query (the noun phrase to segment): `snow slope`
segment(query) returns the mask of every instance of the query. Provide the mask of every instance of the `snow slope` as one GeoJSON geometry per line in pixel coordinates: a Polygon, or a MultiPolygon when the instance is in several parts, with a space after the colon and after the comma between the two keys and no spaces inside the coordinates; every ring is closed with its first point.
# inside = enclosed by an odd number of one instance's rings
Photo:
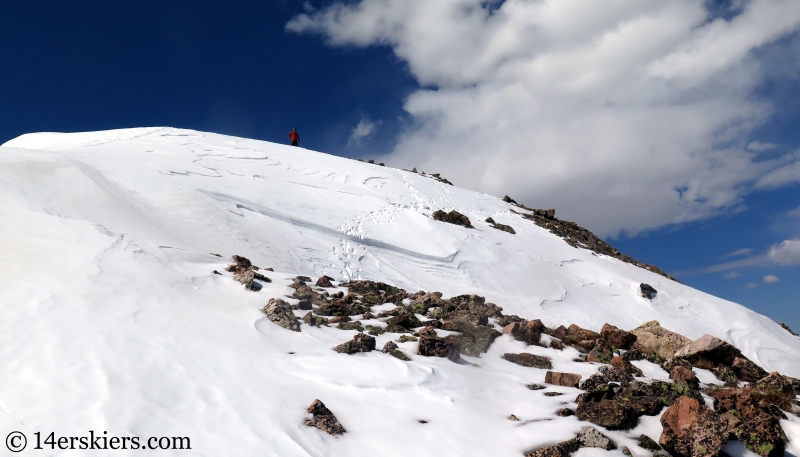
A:
{"type": "MultiPolygon", "coordinates": [[[[694,339],[707,332],[731,342],[763,367],[800,378],[800,341],[762,315],[612,258],[577,249],[516,214],[499,198],[445,185],[425,176],[283,145],[174,128],[145,128],[73,134],[42,133],[21,136],[0,146],[0,423],[3,430],[40,431],[74,436],[101,429],[116,436],[190,436],[193,450],[181,455],[520,455],[525,448],[569,437],[583,425],[574,417],[548,420],[564,399],[526,390],[524,384],[543,381],[545,371],[515,366],[498,358],[503,352],[544,351],[555,360],[555,369],[590,375],[598,366],[570,362],[575,354],[529,347],[503,336],[473,366],[417,356],[409,364],[377,352],[353,357],[329,350],[355,333],[326,327],[291,333],[268,322],[259,310],[270,297],[290,294],[289,279],[298,274],[379,280],[410,290],[438,290],[448,296],[474,292],[503,307],[504,313],[597,330],[606,322],[629,329],[656,318],[665,327],[694,339]],[[209,274],[233,254],[245,255],[260,267],[274,267],[273,282],[259,293],[247,291],[229,277],[209,274]],[[303,426],[304,409],[318,397],[335,412],[350,433],[337,439],[303,426]],[[456,209],[473,220],[474,230],[434,221],[429,216],[436,209],[456,209]],[[636,287],[644,281],[660,291],[652,302],[640,297],[636,287]],[[517,230],[516,236],[492,228],[482,221],[488,216],[517,230]],[[511,412],[526,420],[514,423],[505,419],[511,412]]],[[[402,343],[400,348],[412,356],[414,343],[402,343]]],[[[393,336],[386,333],[377,339],[380,347],[393,336]]]]}

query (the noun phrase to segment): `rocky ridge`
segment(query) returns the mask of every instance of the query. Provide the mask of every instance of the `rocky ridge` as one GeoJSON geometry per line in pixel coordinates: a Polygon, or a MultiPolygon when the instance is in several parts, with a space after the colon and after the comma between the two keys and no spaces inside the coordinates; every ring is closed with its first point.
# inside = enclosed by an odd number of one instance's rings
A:
{"type": "MultiPolygon", "coordinates": [[[[795,396],[800,394],[800,381],[774,373],[769,374],[731,345],[708,334],[695,341],[663,328],[654,320],[628,332],[606,322],[599,333],[573,325],[550,328],[537,319],[529,321],[514,315],[503,315],[502,308],[476,295],[463,295],[444,299],[441,293],[420,291],[412,293],[384,283],[360,280],[337,284],[333,278],[323,276],[311,287],[312,278],[297,275],[289,286],[294,292],[288,297],[297,301],[293,306],[279,298],[271,299],[263,311],[273,323],[289,330],[300,331],[301,327],[294,311],[308,310],[301,322],[311,327],[334,325],[342,330],[357,330],[354,337],[332,349],[343,354],[369,353],[377,350],[374,336],[390,333],[398,334],[397,342],[389,341],[381,352],[408,363],[414,363],[412,355],[444,358],[462,364],[461,354],[480,358],[498,337],[506,335],[525,344],[559,350],[570,346],[583,356],[575,360],[599,364],[599,371],[585,379],[578,374],[547,371],[545,384],[579,389],[583,392],[574,399],[577,409],[562,408],[553,413],[562,417],[573,415],[604,430],[629,430],[635,427],[640,416],[661,416],[664,430],[657,442],[675,457],[716,457],[729,440],[739,440],[750,450],[765,457],[782,456],[786,438],[778,420],[800,411],[795,396]],[[670,382],[643,378],[642,370],[630,362],[643,359],[660,366],[669,373],[670,382]],[[710,370],[724,386],[701,385],[693,369],[710,370]],[[397,343],[416,342],[416,354],[405,353],[397,343]],[[372,313],[372,306],[394,304],[392,309],[372,313]],[[714,409],[707,408],[702,393],[714,399],[714,409]]],[[[525,352],[502,354],[504,360],[530,369],[551,370],[552,364],[548,357],[525,352]]],[[[538,457],[565,456],[586,445],[578,435],[575,439],[545,448],[527,451],[525,455],[538,457]]],[[[591,443],[602,442],[603,433],[591,428],[582,435],[593,436],[591,443]]],[[[247,259],[235,256],[236,265],[247,265],[247,259]]],[[[563,395],[563,392],[545,392],[544,396],[563,395]]],[[[325,414],[313,423],[326,424],[325,414]]],[[[544,387],[532,384],[529,389],[536,390],[544,387]]]]}

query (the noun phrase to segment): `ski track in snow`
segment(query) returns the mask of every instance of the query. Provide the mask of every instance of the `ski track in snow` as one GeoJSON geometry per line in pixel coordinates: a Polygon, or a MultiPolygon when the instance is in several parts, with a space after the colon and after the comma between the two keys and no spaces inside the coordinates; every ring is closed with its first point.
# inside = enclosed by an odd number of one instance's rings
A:
{"type": "MultiPolygon", "coordinates": [[[[350,356],[334,353],[330,348],[351,338],[356,332],[303,326],[298,334],[267,322],[260,310],[269,298],[290,295],[289,283],[296,274],[382,281],[409,290],[441,291],[446,296],[476,293],[503,307],[504,313],[542,319],[548,326],[572,323],[598,331],[605,321],[628,330],[652,319],[695,340],[706,332],[729,341],[767,369],[800,377],[800,341],[762,315],[612,258],[577,249],[515,213],[498,198],[449,186],[422,175],[277,144],[171,128],[145,128],[100,132],[25,135],[0,147],[0,332],[1,423],[5,430],[54,431],[63,437],[105,429],[113,436],[190,436],[194,455],[356,456],[522,455],[523,450],[572,437],[586,423],[553,415],[556,409],[573,404],[578,389],[551,387],[568,395],[553,398],[524,388],[531,382],[543,383],[545,371],[513,365],[499,358],[505,352],[526,352],[552,357],[555,370],[591,375],[599,365],[573,362],[575,350],[555,351],[500,337],[481,358],[465,357],[466,364],[416,356],[414,342],[398,344],[413,362],[402,362],[379,352],[350,356]],[[219,275],[231,254],[247,256],[258,266],[275,268],[261,293],[247,292],[227,274],[219,275]],[[302,425],[306,407],[316,398],[322,399],[350,432],[336,439],[302,425]],[[437,209],[458,211],[470,217],[474,230],[431,220],[437,209]],[[488,216],[515,228],[516,236],[492,228],[483,221],[488,216]],[[641,281],[655,286],[659,294],[651,302],[638,294],[641,281]],[[513,412],[523,421],[506,420],[513,412]]],[[[643,417],[635,430],[608,434],[637,455],[649,455],[635,443],[640,432],[659,439],[658,417],[643,417]]],[[[800,424],[792,417],[784,426],[792,439],[787,452],[798,455],[800,424]]],[[[648,362],[637,362],[648,376],[661,380],[666,373],[648,362]]],[[[752,456],[745,450],[729,445],[732,457],[752,456]]],[[[397,334],[377,336],[379,349],[397,334]]],[[[609,452],[583,449],[578,457],[609,452]]]]}

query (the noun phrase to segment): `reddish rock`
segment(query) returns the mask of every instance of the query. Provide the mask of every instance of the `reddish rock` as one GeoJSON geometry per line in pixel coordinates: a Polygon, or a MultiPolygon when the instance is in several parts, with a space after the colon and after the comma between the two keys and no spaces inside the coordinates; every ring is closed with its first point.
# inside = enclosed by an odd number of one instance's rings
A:
{"type": "Polygon", "coordinates": [[[616,356],[611,359],[610,364],[615,368],[631,374],[632,376],[636,376],[640,377],[644,376],[643,372],[639,368],[635,366],[628,360],[621,356],[616,356]]]}
{"type": "Polygon", "coordinates": [[[567,344],[577,344],[582,341],[587,340],[595,340],[600,338],[600,334],[596,332],[586,329],[584,329],[572,323],[567,330],[567,334],[564,338],[560,338],[567,344]]]}
{"type": "Polygon", "coordinates": [[[601,329],[600,337],[607,342],[614,348],[621,349],[627,349],[636,341],[637,336],[607,323],[601,329]]]}
{"type": "Polygon", "coordinates": [[[680,365],[675,365],[670,371],[669,378],[677,382],[684,382],[696,389],[699,388],[699,380],[696,376],[691,369],[685,367],[680,365]]]}
{"type": "Polygon", "coordinates": [[[738,378],[744,381],[751,382],[755,382],[769,375],[766,371],[745,357],[736,357],[732,363],[731,368],[738,378]]]}
{"type": "Polygon", "coordinates": [[[715,412],[704,407],[697,400],[687,397],[679,397],[676,402],[665,411],[661,418],[663,429],[659,444],[674,457],[718,457],[723,448],[727,443],[727,434],[726,425],[715,412]]]}
{"type": "Polygon", "coordinates": [[[564,373],[551,371],[547,371],[545,378],[545,383],[561,386],[569,387],[573,387],[577,388],[582,377],[581,375],[572,373],[564,373]]]}
{"type": "Polygon", "coordinates": [[[334,279],[328,276],[324,275],[318,279],[315,285],[318,287],[327,288],[331,288],[335,286],[330,282],[334,279]]]}
{"type": "Polygon", "coordinates": [[[510,323],[504,327],[502,333],[511,335],[514,338],[527,344],[539,344],[541,339],[541,335],[546,329],[543,323],[538,319],[531,321],[524,321],[510,323]]]}

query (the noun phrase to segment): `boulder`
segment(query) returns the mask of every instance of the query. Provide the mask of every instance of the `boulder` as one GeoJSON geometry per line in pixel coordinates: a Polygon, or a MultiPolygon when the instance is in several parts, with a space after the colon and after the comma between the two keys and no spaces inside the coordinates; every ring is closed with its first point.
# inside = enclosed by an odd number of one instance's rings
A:
{"type": "Polygon", "coordinates": [[[777,418],[773,416],[765,416],[754,420],[746,422],[736,428],[734,432],[735,436],[751,451],[763,457],[779,457],[784,455],[786,437],[777,418]]]}
{"type": "Polygon", "coordinates": [[[766,371],[745,357],[736,357],[732,363],[731,368],[737,376],[740,379],[747,382],[755,382],[769,375],[766,371]]]}
{"type": "Polygon", "coordinates": [[[574,410],[573,410],[569,408],[561,408],[555,411],[556,416],[565,417],[574,416],[575,414],[574,410]]]}
{"type": "Polygon", "coordinates": [[[621,384],[624,386],[629,384],[634,381],[633,375],[629,372],[610,366],[602,366],[598,371],[598,372],[586,379],[580,388],[587,391],[593,391],[605,386],[612,382],[621,384]]]}
{"type": "Polygon", "coordinates": [[[322,325],[327,325],[329,321],[325,318],[313,315],[313,314],[310,310],[302,319],[303,322],[308,325],[318,327],[322,325]]]}
{"type": "Polygon", "coordinates": [[[654,440],[647,435],[641,434],[638,438],[638,445],[644,449],[656,452],[662,450],[662,447],[654,440]]]}
{"type": "Polygon", "coordinates": [[[680,365],[675,365],[670,371],[669,378],[677,382],[683,382],[695,389],[699,389],[699,380],[692,370],[680,365]]]}
{"type": "Polygon", "coordinates": [[[621,349],[627,349],[636,341],[637,336],[607,323],[601,329],[600,337],[607,342],[612,348],[621,349]]]}
{"type": "Polygon", "coordinates": [[[740,352],[733,346],[711,335],[706,334],[694,342],[690,343],[676,351],[675,357],[680,357],[688,360],[694,366],[714,366],[720,364],[730,367],[736,357],[741,356],[740,352]]]}
{"type": "Polygon", "coordinates": [[[294,314],[289,304],[285,301],[279,298],[272,298],[261,311],[266,314],[267,318],[274,323],[286,329],[298,332],[300,331],[300,326],[297,318],[294,314]]]}
{"type": "Polygon", "coordinates": [[[547,371],[545,378],[545,383],[561,386],[568,387],[572,387],[577,388],[582,377],[581,375],[572,373],[564,373],[551,371],[547,371]]]}
{"type": "Polygon", "coordinates": [[[362,333],[358,333],[349,341],[341,344],[333,348],[336,352],[347,354],[353,354],[372,351],[376,349],[376,341],[374,337],[362,333]]]}
{"type": "Polygon", "coordinates": [[[401,311],[401,312],[389,319],[386,323],[390,326],[395,325],[403,327],[408,330],[422,326],[422,322],[413,314],[409,312],[405,311],[401,311]]]}
{"type": "Polygon", "coordinates": [[[577,439],[575,438],[550,446],[531,451],[525,452],[525,457],[568,457],[571,453],[580,449],[580,444],[577,439]]]}
{"type": "Polygon", "coordinates": [[[434,220],[445,222],[456,225],[459,225],[468,228],[473,228],[473,227],[468,217],[454,210],[447,213],[441,210],[437,210],[431,215],[434,220]]]}
{"type": "Polygon", "coordinates": [[[583,427],[577,435],[576,438],[579,443],[581,448],[598,448],[606,450],[612,450],[617,448],[616,444],[609,438],[592,427],[583,427]]]}
{"type": "Polygon", "coordinates": [[[610,430],[625,430],[635,427],[638,417],[636,413],[633,409],[625,407],[617,401],[608,399],[597,402],[590,401],[580,402],[576,410],[576,417],[580,420],[587,421],[606,428],[610,430]]]}
{"type": "Polygon", "coordinates": [[[564,343],[572,345],[576,345],[582,341],[589,340],[593,341],[600,338],[600,334],[596,332],[586,329],[584,329],[572,323],[567,330],[567,333],[562,339],[564,343]]]}
{"type": "Polygon", "coordinates": [[[651,300],[655,298],[657,294],[657,290],[648,284],[642,283],[640,285],[640,292],[642,296],[643,297],[649,300],[651,300]]]}
{"type": "Polygon", "coordinates": [[[641,369],[632,364],[630,361],[621,356],[614,356],[610,362],[611,366],[617,369],[627,373],[633,376],[643,377],[644,375],[641,369]]]}
{"type": "Polygon", "coordinates": [[[432,328],[425,327],[419,331],[420,335],[417,354],[428,357],[442,357],[447,358],[454,362],[458,362],[460,358],[460,347],[457,339],[449,338],[441,338],[436,335],[432,328]],[[430,335],[432,331],[433,336],[430,335]]]}
{"type": "MultiPolygon", "coordinates": [[[[494,341],[501,333],[493,328],[482,326],[464,326],[461,330],[462,334],[460,337],[460,352],[464,354],[475,357],[480,357],[480,353],[485,353],[494,341]]],[[[446,324],[442,326],[446,330],[446,324]]]]}
{"type": "Polygon", "coordinates": [[[401,360],[406,361],[412,360],[404,353],[400,351],[396,343],[392,341],[388,341],[383,348],[381,352],[389,354],[401,360]]]}
{"type": "Polygon", "coordinates": [[[597,339],[594,346],[589,353],[587,357],[587,362],[594,362],[608,364],[614,356],[612,348],[605,340],[601,339],[597,339]]]}
{"type": "Polygon", "coordinates": [[[312,419],[306,421],[306,425],[313,426],[332,435],[340,435],[346,432],[346,431],[339,421],[331,411],[317,398],[308,408],[308,412],[312,414],[312,419]]]}
{"type": "Polygon", "coordinates": [[[665,411],[661,418],[663,429],[659,444],[674,457],[718,457],[723,448],[727,443],[726,425],[715,412],[704,407],[695,399],[687,397],[679,397],[676,402],[665,411]]]}
{"type": "Polygon", "coordinates": [[[634,346],[639,350],[646,354],[657,354],[662,360],[672,359],[675,355],[676,351],[681,348],[692,342],[689,338],[661,327],[658,321],[653,320],[645,323],[630,332],[638,337],[634,346]]]}
{"type": "Polygon", "coordinates": [[[548,369],[552,368],[552,363],[550,358],[527,353],[504,353],[502,358],[510,362],[526,367],[530,367],[544,369],[548,369]]]}
{"type": "Polygon", "coordinates": [[[335,286],[330,282],[334,279],[328,276],[324,275],[318,279],[315,285],[318,287],[327,288],[331,288],[335,286]]]}
{"type": "Polygon", "coordinates": [[[546,328],[542,322],[538,319],[531,321],[512,322],[504,327],[502,333],[511,335],[512,337],[529,345],[539,345],[541,338],[541,334],[545,332],[546,328]]]}

